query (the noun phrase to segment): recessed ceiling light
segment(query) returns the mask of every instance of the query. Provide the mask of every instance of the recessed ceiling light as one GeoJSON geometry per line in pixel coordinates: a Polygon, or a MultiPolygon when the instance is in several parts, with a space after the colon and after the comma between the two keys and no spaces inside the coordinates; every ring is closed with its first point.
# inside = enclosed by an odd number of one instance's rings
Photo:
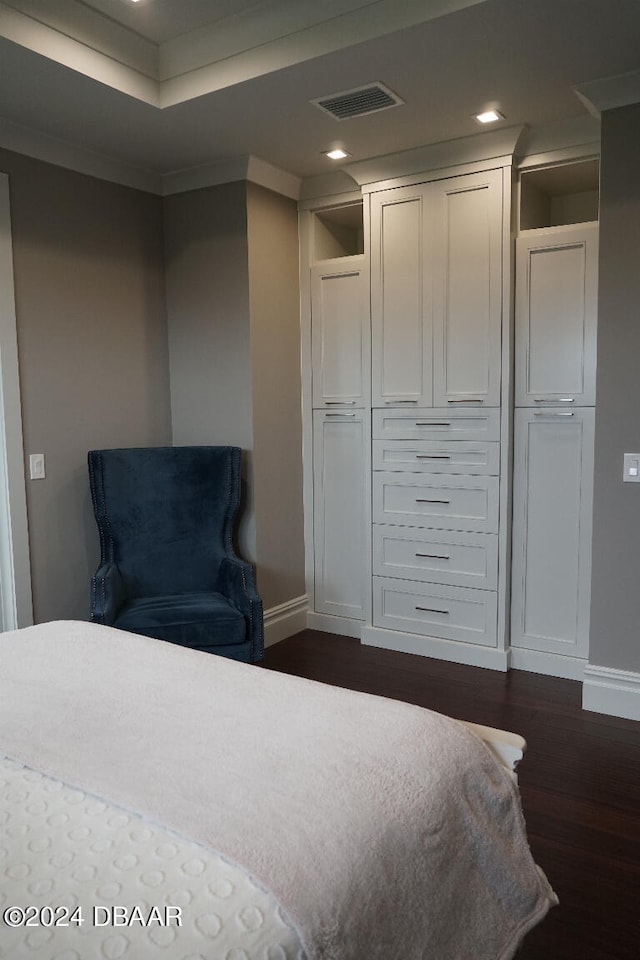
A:
{"type": "Polygon", "coordinates": [[[475,116],[476,121],[482,124],[490,123],[505,119],[504,115],[497,111],[498,110],[491,109],[475,116]]]}
{"type": "Polygon", "coordinates": [[[343,159],[349,156],[349,155],[344,149],[340,148],[336,148],[324,153],[329,159],[336,160],[343,159]]]}

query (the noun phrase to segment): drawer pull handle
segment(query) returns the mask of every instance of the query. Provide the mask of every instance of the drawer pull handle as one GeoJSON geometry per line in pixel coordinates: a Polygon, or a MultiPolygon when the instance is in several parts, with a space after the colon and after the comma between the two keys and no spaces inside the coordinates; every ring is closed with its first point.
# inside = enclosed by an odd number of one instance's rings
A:
{"type": "Polygon", "coordinates": [[[563,403],[574,403],[574,398],[564,397],[566,398],[537,399],[534,399],[534,403],[539,404],[551,404],[551,405],[563,403]]]}
{"type": "Polygon", "coordinates": [[[416,503],[426,503],[443,504],[447,505],[450,504],[450,500],[438,499],[434,499],[416,498],[416,503]]]}
{"type": "Polygon", "coordinates": [[[451,455],[435,455],[437,454],[429,455],[424,455],[416,454],[416,459],[441,460],[447,460],[451,459],[451,455]]]}
{"type": "Polygon", "coordinates": [[[353,418],[356,416],[355,412],[327,412],[325,415],[326,418],[333,418],[337,417],[344,418],[353,418]]]}
{"type": "Polygon", "coordinates": [[[449,404],[463,404],[470,403],[479,404],[484,402],[483,398],[466,398],[464,399],[448,399],[447,402],[449,404]]]}
{"type": "Polygon", "coordinates": [[[424,558],[444,560],[450,560],[450,556],[446,555],[438,555],[422,553],[417,553],[414,555],[418,558],[424,558]]]}
{"type": "Polygon", "coordinates": [[[420,422],[416,421],[415,426],[418,427],[444,426],[451,426],[451,421],[424,421],[420,422]]]}
{"type": "Polygon", "coordinates": [[[534,417],[544,417],[548,418],[561,417],[573,417],[574,413],[571,411],[554,412],[548,411],[534,411],[534,417]]]}
{"type": "Polygon", "coordinates": [[[341,401],[325,401],[325,406],[336,405],[355,405],[355,400],[341,401]]]}
{"type": "Polygon", "coordinates": [[[445,609],[434,608],[430,608],[418,606],[415,606],[416,611],[436,613],[445,615],[449,615],[450,611],[445,609]]]}
{"type": "Polygon", "coordinates": [[[415,399],[407,399],[403,400],[386,400],[383,402],[387,405],[394,404],[417,404],[419,400],[415,399]]]}

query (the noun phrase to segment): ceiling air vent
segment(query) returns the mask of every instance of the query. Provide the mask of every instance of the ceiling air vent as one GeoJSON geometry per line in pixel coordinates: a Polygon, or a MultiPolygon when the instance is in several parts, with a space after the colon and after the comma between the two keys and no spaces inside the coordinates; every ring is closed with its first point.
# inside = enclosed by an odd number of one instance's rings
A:
{"type": "Polygon", "coordinates": [[[376,82],[340,93],[315,99],[312,102],[335,119],[342,120],[369,114],[390,108],[404,103],[404,101],[381,83],[376,82]]]}

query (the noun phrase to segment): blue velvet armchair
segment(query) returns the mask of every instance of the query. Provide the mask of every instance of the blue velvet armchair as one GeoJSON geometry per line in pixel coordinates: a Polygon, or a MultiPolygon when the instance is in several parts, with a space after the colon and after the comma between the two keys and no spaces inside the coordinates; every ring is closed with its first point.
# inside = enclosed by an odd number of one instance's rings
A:
{"type": "Polygon", "coordinates": [[[88,453],[90,485],[101,548],[100,566],[91,582],[91,621],[248,662],[259,661],[264,653],[262,603],[256,591],[253,568],[235,555],[231,539],[240,499],[240,448],[228,446],[194,446],[95,450],[88,453]]]}

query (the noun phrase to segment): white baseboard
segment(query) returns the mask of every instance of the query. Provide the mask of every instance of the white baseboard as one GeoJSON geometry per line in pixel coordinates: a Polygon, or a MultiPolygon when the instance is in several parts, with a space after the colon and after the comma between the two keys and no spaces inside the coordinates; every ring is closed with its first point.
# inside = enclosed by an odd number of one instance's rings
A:
{"type": "Polygon", "coordinates": [[[263,619],[264,625],[265,648],[270,646],[305,629],[307,625],[308,596],[304,595],[268,609],[264,613],[263,619]]]}
{"type": "Polygon", "coordinates": [[[511,659],[510,664],[512,668],[559,678],[582,681],[587,661],[583,659],[546,652],[511,647],[511,659]]]}
{"type": "Polygon", "coordinates": [[[388,649],[425,656],[456,663],[487,668],[505,672],[509,669],[509,653],[495,648],[451,641],[439,638],[403,633],[375,627],[364,626],[361,639],[363,644],[388,649]]]}
{"type": "Polygon", "coordinates": [[[364,622],[341,617],[324,614],[309,610],[307,616],[307,621],[306,625],[309,629],[313,629],[338,635],[360,639],[362,630],[364,626],[364,622]]]}
{"type": "Polygon", "coordinates": [[[640,673],[587,664],[584,671],[583,696],[582,709],[590,711],[633,720],[640,720],[640,673]]]}

